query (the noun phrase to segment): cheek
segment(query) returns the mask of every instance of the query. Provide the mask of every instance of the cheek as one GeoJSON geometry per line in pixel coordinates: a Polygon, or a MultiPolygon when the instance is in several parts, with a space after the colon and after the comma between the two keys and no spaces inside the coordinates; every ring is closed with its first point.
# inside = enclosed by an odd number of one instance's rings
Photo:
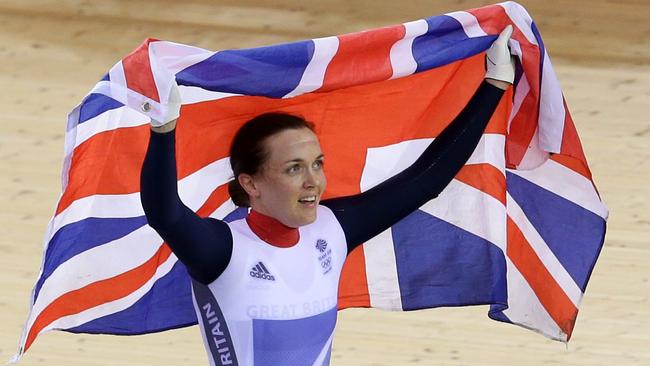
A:
{"type": "Polygon", "coordinates": [[[300,179],[286,176],[278,176],[273,179],[271,184],[269,186],[270,190],[269,191],[272,200],[287,200],[289,199],[294,200],[295,196],[299,194],[300,190],[300,179]]]}
{"type": "Polygon", "coordinates": [[[327,185],[327,180],[326,175],[324,171],[321,171],[321,180],[320,178],[321,186],[321,191],[324,191],[327,185]]]}

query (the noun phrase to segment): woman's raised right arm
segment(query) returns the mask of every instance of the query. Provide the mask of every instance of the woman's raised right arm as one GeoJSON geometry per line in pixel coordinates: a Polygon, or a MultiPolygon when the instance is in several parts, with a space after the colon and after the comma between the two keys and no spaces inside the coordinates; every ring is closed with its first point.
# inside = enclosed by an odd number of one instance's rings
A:
{"type": "Polygon", "coordinates": [[[152,127],[148,148],[141,173],[141,200],[148,223],[167,243],[178,258],[187,268],[190,275],[198,281],[207,284],[213,281],[224,271],[230,260],[232,252],[232,234],[226,222],[210,218],[201,218],[183,204],[178,194],[175,149],[175,120],[160,127],[152,127]]]}

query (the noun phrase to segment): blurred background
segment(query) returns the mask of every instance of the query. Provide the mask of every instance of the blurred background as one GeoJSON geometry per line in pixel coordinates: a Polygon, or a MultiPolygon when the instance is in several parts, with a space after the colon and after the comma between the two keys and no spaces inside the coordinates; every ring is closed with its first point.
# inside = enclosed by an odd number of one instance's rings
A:
{"type": "MultiPolygon", "coordinates": [[[[611,213],[605,245],[586,292],[570,344],[552,342],[530,331],[489,320],[486,306],[398,313],[359,309],[340,311],[332,360],[332,365],[650,365],[650,112],[650,0],[522,0],[541,32],[579,132],[597,186],[611,213]]],[[[0,300],[0,360],[8,360],[14,353],[27,315],[30,295],[42,261],[42,238],[61,190],[60,177],[66,116],[113,64],[149,37],[173,41],[213,50],[252,47],[353,32],[486,5],[492,1],[458,0],[371,1],[367,0],[272,1],[146,0],[0,0],[0,282],[2,289],[0,300]]],[[[153,335],[125,337],[76,335],[59,332],[43,333],[23,359],[21,365],[206,365],[207,360],[197,326],[153,335]]]]}

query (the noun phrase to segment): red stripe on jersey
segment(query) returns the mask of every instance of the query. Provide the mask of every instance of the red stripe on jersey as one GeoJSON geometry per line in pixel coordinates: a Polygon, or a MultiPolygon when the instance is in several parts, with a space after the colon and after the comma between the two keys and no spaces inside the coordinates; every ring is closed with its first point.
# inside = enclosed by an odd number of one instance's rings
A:
{"type": "Polygon", "coordinates": [[[253,232],[262,240],[267,243],[277,247],[288,248],[293,246],[298,243],[300,237],[298,228],[288,227],[275,218],[262,214],[256,211],[252,210],[246,218],[246,221],[253,232]]]}

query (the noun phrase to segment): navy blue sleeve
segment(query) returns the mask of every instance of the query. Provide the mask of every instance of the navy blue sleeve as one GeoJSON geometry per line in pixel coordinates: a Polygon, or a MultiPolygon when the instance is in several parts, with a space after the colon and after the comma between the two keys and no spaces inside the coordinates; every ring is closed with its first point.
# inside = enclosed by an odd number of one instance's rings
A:
{"type": "Polygon", "coordinates": [[[449,183],[469,158],[475,149],[504,92],[504,91],[484,81],[458,116],[449,124],[412,165],[403,171],[369,190],[356,195],[336,198],[323,201],[322,204],[330,208],[340,223],[345,234],[349,253],[358,246],[387,229],[438,195],[449,183]]]}
{"type": "Polygon", "coordinates": [[[167,243],[178,258],[187,268],[190,275],[199,282],[207,284],[215,280],[225,269],[231,258],[233,241],[231,232],[226,223],[212,218],[201,218],[183,204],[178,194],[177,183],[177,174],[175,154],[175,130],[167,133],[150,133],[150,139],[141,174],[141,200],[148,223],[167,243]]]}

